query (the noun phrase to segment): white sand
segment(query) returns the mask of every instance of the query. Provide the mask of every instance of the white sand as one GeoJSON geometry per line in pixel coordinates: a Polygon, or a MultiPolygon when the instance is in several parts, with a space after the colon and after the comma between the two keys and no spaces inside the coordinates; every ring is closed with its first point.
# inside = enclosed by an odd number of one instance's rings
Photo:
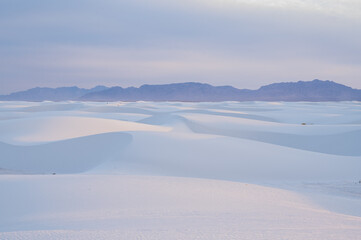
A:
{"type": "Polygon", "coordinates": [[[0,102],[0,193],[0,239],[361,239],[361,172],[361,104],[357,102],[327,103],[272,103],[260,102],[238,103],[234,102],[212,103],[81,103],[77,102],[51,103],[0,102]]]}

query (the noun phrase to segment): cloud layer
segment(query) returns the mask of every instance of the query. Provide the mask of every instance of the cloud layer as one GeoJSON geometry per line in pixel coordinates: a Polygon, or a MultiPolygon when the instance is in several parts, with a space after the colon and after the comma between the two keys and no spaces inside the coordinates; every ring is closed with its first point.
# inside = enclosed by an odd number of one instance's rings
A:
{"type": "Polygon", "coordinates": [[[267,83],[283,81],[311,80],[315,78],[334,80],[361,89],[361,3],[355,0],[333,1],[265,0],[261,1],[243,0],[213,0],[177,1],[173,0],[93,1],[3,1],[0,13],[0,27],[2,31],[0,41],[0,93],[4,93],[36,86],[65,86],[74,85],[89,87],[99,84],[129,86],[138,86],[142,84],[193,81],[207,82],[217,85],[233,85],[240,88],[256,88],[267,83]]]}

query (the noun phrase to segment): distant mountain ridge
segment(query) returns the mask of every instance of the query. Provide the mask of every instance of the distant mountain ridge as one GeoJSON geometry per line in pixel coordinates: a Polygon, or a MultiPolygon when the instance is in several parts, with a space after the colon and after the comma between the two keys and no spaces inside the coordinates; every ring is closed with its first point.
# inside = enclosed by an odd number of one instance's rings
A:
{"type": "Polygon", "coordinates": [[[71,87],[50,88],[42,87],[44,88],[38,87],[34,88],[24,91],[17,92],[6,95],[0,95],[0,100],[7,101],[35,101],[33,102],[42,101],[57,101],[76,100],[85,95],[93,92],[102,91],[109,88],[102,86],[97,86],[93,88],[89,89],[79,88],[75,86],[71,87]]]}
{"type": "Polygon", "coordinates": [[[114,87],[108,89],[100,92],[95,92],[87,94],[81,97],[80,100],[91,101],[168,101],[218,101],[235,100],[244,92],[250,91],[248,90],[242,90],[229,86],[214,86],[207,84],[191,82],[179,83],[159,85],[143,85],[139,88],[131,87],[128,88],[114,87]]]}
{"type": "Polygon", "coordinates": [[[352,88],[332,81],[315,80],[311,81],[288,82],[276,83],[264,86],[256,90],[238,89],[231,86],[214,86],[207,84],[194,82],[178,83],[158,85],[143,85],[139,88],[133,87],[124,88],[120,87],[110,87],[100,86],[90,89],[86,89],[75,87],[47,88],[35,88],[25,91],[17,92],[7,95],[0,95],[0,100],[5,101],[64,101],[68,100],[83,101],[192,101],[196,102],[207,101],[213,102],[222,101],[310,101],[314,102],[319,101],[361,101],[361,90],[352,88]]]}

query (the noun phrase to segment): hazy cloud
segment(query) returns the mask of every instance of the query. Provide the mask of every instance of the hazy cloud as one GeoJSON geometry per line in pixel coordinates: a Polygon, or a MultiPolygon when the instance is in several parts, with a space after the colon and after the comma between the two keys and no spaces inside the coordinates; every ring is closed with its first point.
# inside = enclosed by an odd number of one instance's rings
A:
{"type": "Polygon", "coordinates": [[[328,79],[360,88],[361,58],[361,2],[353,0],[333,1],[291,0],[287,1],[275,0],[211,0],[177,1],[173,0],[93,1],[12,1],[2,1],[0,11],[0,88],[2,93],[40,85],[45,86],[77,85],[87,87],[99,84],[128,86],[149,83],[160,83],[186,81],[210,82],[216,85],[232,85],[243,88],[256,88],[264,84],[277,81],[311,80],[315,78],[328,79]]]}

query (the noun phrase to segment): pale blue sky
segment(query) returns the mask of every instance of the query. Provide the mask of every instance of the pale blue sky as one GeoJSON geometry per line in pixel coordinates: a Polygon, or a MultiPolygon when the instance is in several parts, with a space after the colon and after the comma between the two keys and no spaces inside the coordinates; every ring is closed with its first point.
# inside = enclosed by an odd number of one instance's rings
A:
{"type": "Polygon", "coordinates": [[[50,0],[1,0],[0,5],[0,94],[41,86],[51,87],[76,85],[82,87],[92,87],[96,85],[119,86],[139,86],[143,84],[154,84],[191,81],[206,82],[216,85],[232,85],[236,87],[254,89],[273,82],[321,79],[331,80],[357,88],[361,88],[361,1],[357,0],[206,0],[106,0],[101,1],[83,0],[76,1],[64,0],[60,1],[50,0]]]}

